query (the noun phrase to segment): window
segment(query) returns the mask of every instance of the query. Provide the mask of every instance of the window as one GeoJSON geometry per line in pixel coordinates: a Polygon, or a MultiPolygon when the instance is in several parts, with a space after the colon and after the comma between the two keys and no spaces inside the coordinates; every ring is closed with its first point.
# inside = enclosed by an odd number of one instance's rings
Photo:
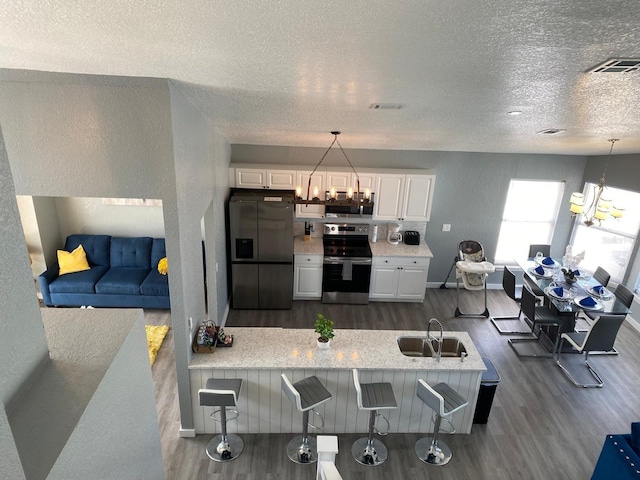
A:
{"type": "MultiPolygon", "coordinates": [[[[622,282],[628,266],[638,232],[640,228],[640,211],[637,206],[640,205],[640,193],[633,192],[606,186],[609,195],[616,203],[627,207],[622,218],[618,219],[608,219],[589,227],[584,225],[582,216],[577,217],[575,222],[571,240],[574,254],[585,250],[585,258],[580,265],[593,271],[599,266],[605,269],[611,276],[611,281],[618,283],[622,282]]],[[[594,184],[588,182],[585,186],[585,198],[587,192],[593,191],[594,184]]]]}
{"type": "Polygon", "coordinates": [[[503,215],[496,252],[495,264],[504,265],[516,265],[516,258],[526,258],[530,244],[551,244],[557,217],[565,187],[565,182],[549,181],[511,180],[503,215]]]}

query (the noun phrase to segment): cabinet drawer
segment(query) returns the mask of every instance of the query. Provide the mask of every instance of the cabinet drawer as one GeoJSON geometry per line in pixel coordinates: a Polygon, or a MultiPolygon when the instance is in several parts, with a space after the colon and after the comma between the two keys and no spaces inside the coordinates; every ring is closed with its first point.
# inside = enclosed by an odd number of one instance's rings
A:
{"type": "Polygon", "coordinates": [[[313,254],[296,254],[294,260],[295,265],[323,265],[323,255],[313,254]]]}
{"type": "Polygon", "coordinates": [[[373,265],[390,265],[406,267],[411,266],[421,266],[425,267],[429,266],[430,261],[430,257],[412,257],[390,256],[386,256],[382,257],[373,257],[372,261],[373,265]]]}

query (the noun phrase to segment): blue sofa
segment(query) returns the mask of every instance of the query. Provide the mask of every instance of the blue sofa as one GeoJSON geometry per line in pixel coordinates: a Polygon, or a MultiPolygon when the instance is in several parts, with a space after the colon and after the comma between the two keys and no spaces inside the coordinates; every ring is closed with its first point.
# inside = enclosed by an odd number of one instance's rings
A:
{"type": "Polygon", "coordinates": [[[141,237],[128,238],[99,235],[76,234],[67,237],[64,250],[71,252],[82,243],[90,269],[60,276],[58,264],[53,265],[39,276],[39,282],[45,306],[79,306],[170,309],[168,276],[159,273],[157,267],[159,260],[166,256],[165,240],[161,238],[141,237]]]}
{"type": "Polygon", "coordinates": [[[619,480],[640,478],[640,422],[635,422],[631,424],[631,434],[609,434],[606,438],[591,479],[594,480],[605,480],[614,479],[619,480]]]}

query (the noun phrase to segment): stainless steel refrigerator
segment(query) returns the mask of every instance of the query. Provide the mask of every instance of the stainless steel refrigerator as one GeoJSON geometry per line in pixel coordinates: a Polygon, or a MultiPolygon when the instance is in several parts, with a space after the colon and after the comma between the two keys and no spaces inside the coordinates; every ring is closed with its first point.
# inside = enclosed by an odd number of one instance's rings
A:
{"type": "Polygon", "coordinates": [[[232,292],[232,307],[236,309],[290,309],[292,305],[293,271],[293,192],[250,191],[234,192],[229,202],[232,292]]]}

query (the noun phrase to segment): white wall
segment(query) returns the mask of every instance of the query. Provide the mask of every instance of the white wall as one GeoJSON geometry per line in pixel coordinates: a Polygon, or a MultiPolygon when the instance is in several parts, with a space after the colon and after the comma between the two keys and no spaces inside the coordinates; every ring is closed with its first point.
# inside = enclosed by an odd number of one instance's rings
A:
{"type": "Polygon", "coordinates": [[[101,198],[74,198],[64,197],[55,199],[61,233],[64,240],[68,235],[81,233],[90,234],[104,234],[127,237],[144,236],[159,238],[165,238],[163,212],[162,206],[104,205],[101,198]]]}

